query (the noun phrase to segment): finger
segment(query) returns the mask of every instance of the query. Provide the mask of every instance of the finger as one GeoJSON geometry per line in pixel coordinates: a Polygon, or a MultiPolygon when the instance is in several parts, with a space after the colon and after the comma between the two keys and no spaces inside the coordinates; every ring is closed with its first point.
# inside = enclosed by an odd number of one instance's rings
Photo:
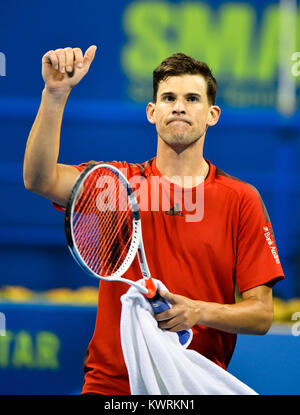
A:
{"type": "Polygon", "coordinates": [[[83,64],[83,54],[81,49],[79,48],[73,48],[74,58],[74,66],[77,66],[78,68],[82,68],[83,64]]]}
{"type": "Polygon", "coordinates": [[[59,65],[58,69],[61,73],[65,73],[66,69],[65,70],[66,64],[66,58],[64,49],[56,49],[55,52],[57,56],[58,60],[58,65],[59,65]]]}
{"type": "Polygon", "coordinates": [[[164,321],[169,320],[175,316],[174,311],[172,308],[161,313],[155,314],[154,315],[154,319],[155,317],[156,321],[164,321]]]}
{"type": "Polygon", "coordinates": [[[54,50],[50,50],[43,56],[42,61],[43,65],[45,63],[51,64],[54,69],[58,70],[58,59],[56,53],[55,54],[54,50]]]}
{"type": "Polygon", "coordinates": [[[158,326],[162,329],[172,331],[178,331],[174,329],[176,328],[183,325],[183,321],[182,316],[178,316],[169,320],[161,322],[158,323],[158,326]]]}
{"type": "Polygon", "coordinates": [[[97,46],[93,45],[86,50],[83,60],[83,65],[88,66],[92,63],[93,59],[94,59],[97,48],[97,46]]]}
{"type": "Polygon", "coordinates": [[[64,48],[66,60],[66,71],[70,73],[71,72],[73,72],[74,68],[74,56],[73,49],[71,47],[67,47],[65,48],[64,48]]]}
{"type": "Polygon", "coordinates": [[[175,304],[176,302],[176,295],[173,294],[167,291],[163,291],[165,290],[159,292],[162,297],[166,299],[166,300],[170,302],[170,304],[175,304]]]}
{"type": "Polygon", "coordinates": [[[168,331],[173,332],[177,332],[183,330],[189,330],[189,327],[181,323],[179,324],[178,324],[169,329],[168,330],[168,331]]]}

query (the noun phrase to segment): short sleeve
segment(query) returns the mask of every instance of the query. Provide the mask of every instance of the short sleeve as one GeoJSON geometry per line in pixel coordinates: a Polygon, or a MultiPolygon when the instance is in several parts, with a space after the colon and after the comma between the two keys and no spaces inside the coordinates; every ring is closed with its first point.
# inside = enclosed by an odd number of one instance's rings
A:
{"type": "MultiPolygon", "coordinates": [[[[83,171],[89,164],[97,163],[99,163],[91,159],[91,161],[83,163],[76,165],[72,165],[72,167],[74,167],[79,170],[79,172],[83,171]]],[[[65,207],[58,204],[54,202],[51,202],[54,208],[59,211],[64,212],[65,212],[65,207]]]]}
{"type": "MultiPolygon", "coordinates": [[[[74,167],[80,171],[78,172],[82,172],[85,168],[91,164],[105,163],[114,165],[116,167],[120,169],[127,177],[131,170],[130,168],[129,170],[129,164],[125,161],[98,161],[91,160],[91,161],[86,162],[76,165],[72,165],[72,167],[74,167]]],[[[58,204],[54,202],[51,202],[54,208],[58,210],[59,211],[63,212],[65,211],[65,207],[58,204]]]]}
{"type": "Polygon", "coordinates": [[[247,187],[240,198],[239,221],[237,240],[237,249],[236,270],[235,274],[237,286],[241,293],[247,290],[271,281],[275,283],[284,278],[284,274],[281,265],[269,216],[264,204],[258,191],[252,186],[246,185],[247,187]]]}

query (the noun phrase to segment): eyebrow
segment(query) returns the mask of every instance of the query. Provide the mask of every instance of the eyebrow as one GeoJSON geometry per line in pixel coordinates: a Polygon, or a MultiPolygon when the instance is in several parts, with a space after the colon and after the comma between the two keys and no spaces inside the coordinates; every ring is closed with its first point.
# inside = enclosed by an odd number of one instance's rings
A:
{"type": "MultiPolygon", "coordinates": [[[[184,95],[186,97],[195,96],[199,96],[197,97],[201,98],[201,95],[198,93],[194,92],[191,92],[184,95]]],[[[171,92],[165,92],[161,94],[161,97],[168,96],[166,95],[171,95],[175,96],[176,95],[175,93],[170,91],[171,92]]]]}

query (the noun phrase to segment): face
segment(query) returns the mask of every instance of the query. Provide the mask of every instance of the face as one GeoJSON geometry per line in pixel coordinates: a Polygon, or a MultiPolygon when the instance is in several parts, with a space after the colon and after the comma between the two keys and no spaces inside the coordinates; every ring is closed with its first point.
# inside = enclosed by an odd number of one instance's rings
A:
{"type": "Polygon", "coordinates": [[[205,79],[200,75],[183,75],[170,77],[159,83],[156,103],[149,103],[147,107],[147,115],[150,122],[156,125],[157,132],[160,139],[177,151],[181,151],[200,139],[205,136],[207,126],[214,125],[218,120],[220,112],[219,107],[210,105],[207,98],[206,89],[207,88],[205,79]]]}

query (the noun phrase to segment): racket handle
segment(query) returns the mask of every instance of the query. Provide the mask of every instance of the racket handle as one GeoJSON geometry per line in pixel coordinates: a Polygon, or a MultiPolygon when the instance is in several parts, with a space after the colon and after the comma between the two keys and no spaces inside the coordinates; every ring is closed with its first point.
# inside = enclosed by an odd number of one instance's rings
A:
{"type": "MultiPolygon", "coordinates": [[[[155,295],[151,298],[147,298],[150,303],[155,314],[159,314],[171,308],[170,307],[166,300],[160,295],[158,290],[157,290],[155,295]]],[[[185,345],[189,339],[190,337],[190,332],[187,330],[182,330],[177,332],[181,345],[185,345]]]]}

